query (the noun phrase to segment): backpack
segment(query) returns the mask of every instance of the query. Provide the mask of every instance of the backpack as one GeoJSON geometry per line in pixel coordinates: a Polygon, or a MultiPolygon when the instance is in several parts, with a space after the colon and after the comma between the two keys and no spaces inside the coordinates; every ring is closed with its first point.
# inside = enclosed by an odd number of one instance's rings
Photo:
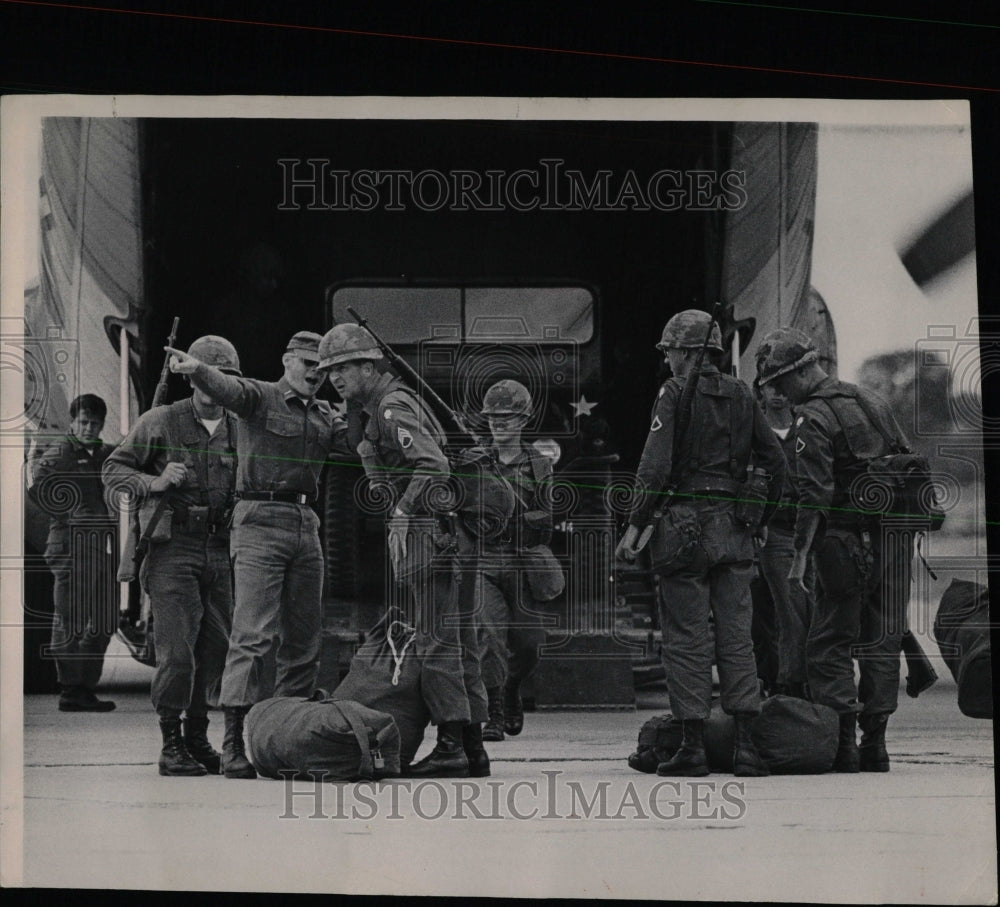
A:
{"type": "Polygon", "coordinates": [[[311,698],[277,697],[257,703],[249,711],[245,720],[247,757],[260,774],[266,777],[327,781],[352,781],[376,779],[399,774],[400,735],[392,716],[349,701],[334,701],[319,689],[311,698]]]}

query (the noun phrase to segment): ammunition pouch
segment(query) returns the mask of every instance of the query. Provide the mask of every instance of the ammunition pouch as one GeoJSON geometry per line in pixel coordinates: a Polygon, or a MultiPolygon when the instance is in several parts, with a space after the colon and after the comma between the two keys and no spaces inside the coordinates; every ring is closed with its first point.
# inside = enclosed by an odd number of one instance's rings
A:
{"type": "Polygon", "coordinates": [[[148,528],[160,504],[162,499],[158,497],[154,498],[150,497],[144,502],[138,512],[140,537],[149,543],[154,544],[165,542],[170,540],[172,534],[173,510],[169,504],[164,506],[152,531],[148,533],[148,528]]]}
{"type": "Polygon", "coordinates": [[[675,505],[664,512],[656,522],[649,544],[650,569],[660,574],[670,574],[687,566],[694,561],[701,539],[701,529],[696,515],[689,509],[675,505]]]}
{"type": "Polygon", "coordinates": [[[752,531],[756,531],[761,525],[768,501],[768,493],[770,482],[770,476],[764,471],[760,469],[753,469],[747,480],[738,490],[735,512],[735,518],[746,526],[752,531]]]}
{"type": "Polygon", "coordinates": [[[919,455],[907,453],[895,453],[867,460],[863,470],[851,484],[850,490],[851,506],[869,516],[895,528],[917,531],[938,530],[943,525],[945,514],[937,498],[934,477],[927,459],[919,455]]]}
{"type": "Polygon", "coordinates": [[[521,550],[518,555],[524,562],[528,585],[534,598],[542,602],[553,600],[561,594],[565,587],[565,578],[561,567],[550,547],[543,545],[535,545],[521,550]]]}

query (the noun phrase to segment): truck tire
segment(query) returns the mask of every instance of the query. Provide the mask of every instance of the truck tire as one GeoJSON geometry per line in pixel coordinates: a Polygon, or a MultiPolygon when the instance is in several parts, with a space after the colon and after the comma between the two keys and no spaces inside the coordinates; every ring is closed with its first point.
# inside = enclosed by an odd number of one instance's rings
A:
{"type": "Polygon", "coordinates": [[[354,485],[360,473],[358,468],[347,466],[331,465],[327,469],[324,485],[323,506],[323,547],[326,565],[326,596],[337,598],[358,599],[361,588],[361,537],[363,530],[362,518],[354,498],[354,485]]]}

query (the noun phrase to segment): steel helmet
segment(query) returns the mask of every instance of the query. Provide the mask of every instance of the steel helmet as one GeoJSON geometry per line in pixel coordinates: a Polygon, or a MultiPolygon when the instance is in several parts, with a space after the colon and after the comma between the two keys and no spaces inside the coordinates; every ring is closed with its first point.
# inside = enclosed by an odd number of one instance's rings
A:
{"type": "Polygon", "coordinates": [[[204,363],[215,366],[225,373],[240,376],[241,372],[238,354],[233,344],[221,336],[213,335],[205,335],[195,340],[191,345],[187,354],[204,363]]]}
{"type": "Polygon", "coordinates": [[[758,381],[761,386],[806,364],[818,361],[818,352],[811,338],[800,330],[790,327],[782,327],[771,332],[762,339],[756,355],[758,381]]]}
{"type": "Polygon", "coordinates": [[[358,360],[380,360],[383,355],[376,341],[369,331],[360,325],[349,323],[335,325],[324,335],[319,345],[319,369],[327,369],[340,363],[358,360]]]}
{"type": "Polygon", "coordinates": [[[532,398],[526,387],[518,381],[506,379],[495,383],[487,391],[484,397],[481,413],[486,416],[495,415],[529,415],[532,408],[532,398]]]}
{"type": "MultiPolygon", "coordinates": [[[[660,341],[655,347],[661,351],[669,349],[700,349],[705,342],[705,332],[712,318],[708,313],[695,309],[689,309],[674,315],[666,324],[660,341]]],[[[723,351],[721,333],[717,323],[713,321],[707,349],[723,351]]]]}

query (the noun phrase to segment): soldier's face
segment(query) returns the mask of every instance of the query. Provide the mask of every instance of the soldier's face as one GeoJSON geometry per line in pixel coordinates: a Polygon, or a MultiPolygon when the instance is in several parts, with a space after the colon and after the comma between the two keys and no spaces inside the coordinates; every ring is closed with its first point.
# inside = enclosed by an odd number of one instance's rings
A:
{"type": "Polygon", "coordinates": [[[495,443],[500,443],[519,438],[522,430],[527,421],[528,417],[522,414],[506,414],[504,415],[491,415],[487,417],[492,437],[495,443]]]}
{"type": "Polygon", "coordinates": [[[785,397],[793,405],[800,403],[805,399],[807,386],[805,379],[797,371],[793,371],[777,378],[764,387],[765,392],[769,386],[785,397]]]}
{"type": "Polygon", "coordinates": [[[322,377],[317,369],[318,359],[314,357],[301,355],[297,353],[286,353],[283,359],[285,370],[285,378],[294,391],[301,396],[309,398],[315,394],[322,382],[322,377]]]}
{"type": "Polygon", "coordinates": [[[761,389],[762,396],[767,410],[779,413],[789,410],[789,401],[786,395],[781,392],[775,385],[778,382],[772,382],[763,386],[761,389]]]}
{"type": "Polygon", "coordinates": [[[363,397],[366,388],[370,370],[366,368],[365,363],[356,361],[336,364],[329,368],[329,381],[343,400],[358,400],[363,397]]]}
{"type": "Polygon", "coordinates": [[[104,426],[104,419],[87,410],[80,410],[70,424],[72,434],[84,443],[94,443],[98,441],[104,426]]]}

